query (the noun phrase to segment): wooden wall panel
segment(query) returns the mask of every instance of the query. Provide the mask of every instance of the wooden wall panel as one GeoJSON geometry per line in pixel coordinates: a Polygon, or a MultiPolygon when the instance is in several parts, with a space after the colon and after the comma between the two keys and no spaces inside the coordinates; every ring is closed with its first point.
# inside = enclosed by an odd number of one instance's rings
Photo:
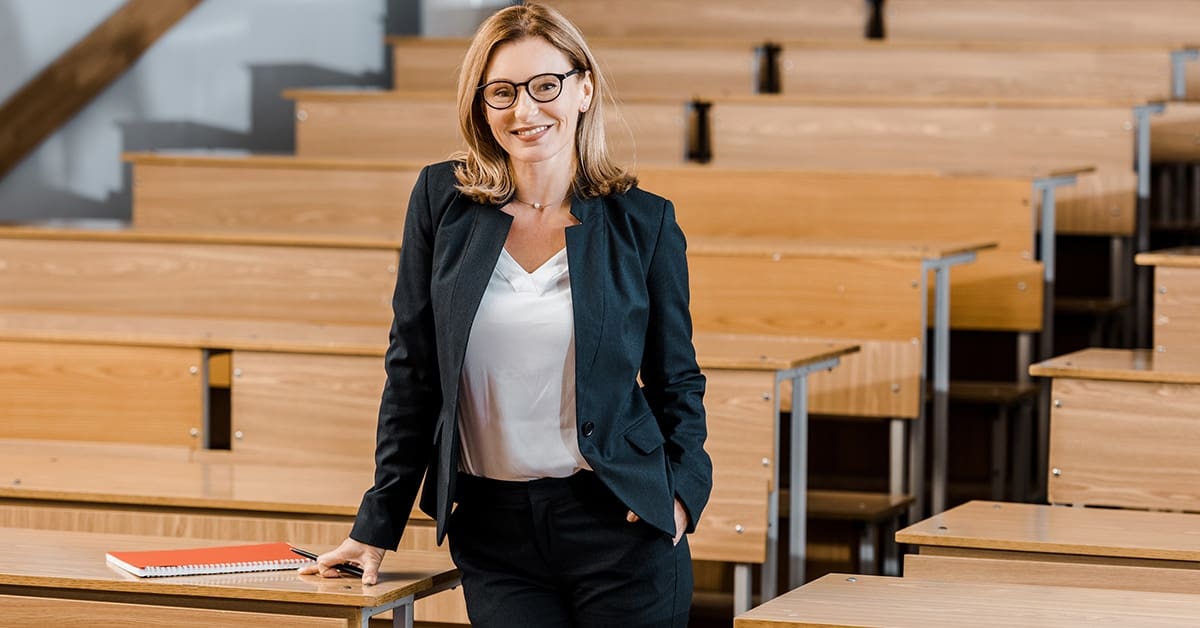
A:
{"type": "Polygon", "coordinates": [[[204,386],[202,352],[197,349],[184,349],[25,342],[0,342],[0,438],[44,439],[197,446],[200,440],[190,432],[204,428],[204,386]]]}

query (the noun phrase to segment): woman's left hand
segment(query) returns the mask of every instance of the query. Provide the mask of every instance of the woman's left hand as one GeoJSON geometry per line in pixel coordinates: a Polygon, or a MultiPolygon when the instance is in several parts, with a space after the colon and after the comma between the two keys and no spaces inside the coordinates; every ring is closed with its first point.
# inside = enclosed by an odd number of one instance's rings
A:
{"type": "MultiPolygon", "coordinates": [[[[677,497],[674,501],[675,534],[673,540],[673,544],[677,545],[682,538],[688,526],[688,514],[680,501],[677,497]]],[[[630,509],[627,514],[627,521],[631,523],[639,521],[639,517],[630,509]]]]}

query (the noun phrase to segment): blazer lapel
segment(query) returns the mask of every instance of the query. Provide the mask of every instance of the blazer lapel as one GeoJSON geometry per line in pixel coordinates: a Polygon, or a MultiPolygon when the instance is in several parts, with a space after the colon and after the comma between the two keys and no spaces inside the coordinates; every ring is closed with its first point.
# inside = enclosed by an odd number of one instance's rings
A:
{"type": "Polygon", "coordinates": [[[605,307],[605,284],[608,274],[606,263],[608,256],[604,231],[603,201],[598,198],[583,199],[576,197],[572,200],[572,213],[581,224],[566,228],[566,243],[575,323],[576,363],[576,380],[578,389],[583,390],[583,384],[594,360],[600,343],[605,307]]]}
{"type": "Polygon", "coordinates": [[[457,392],[457,377],[461,370],[472,324],[512,224],[512,217],[493,206],[476,204],[469,208],[472,215],[469,231],[463,243],[453,290],[449,304],[449,331],[447,336],[451,361],[449,373],[455,374],[455,388],[457,392]]]}

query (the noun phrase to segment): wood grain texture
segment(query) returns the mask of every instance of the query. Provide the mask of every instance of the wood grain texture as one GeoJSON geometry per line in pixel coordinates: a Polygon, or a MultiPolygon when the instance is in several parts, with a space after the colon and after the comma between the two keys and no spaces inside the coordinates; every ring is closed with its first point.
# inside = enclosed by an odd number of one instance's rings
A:
{"type": "MultiPolygon", "coordinates": [[[[1165,113],[1151,117],[1151,158],[1155,163],[1196,161],[1200,159],[1200,103],[1173,102],[1168,104],[1165,113]]],[[[1200,94],[1189,92],[1192,98],[1200,98],[1200,94]]]]}
{"type": "Polygon", "coordinates": [[[799,3],[788,0],[749,0],[736,6],[721,2],[689,2],[685,0],[669,0],[646,3],[635,0],[618,0],[606,3],[598,3],[587,0],[554,0],[550,4],[559,10],[589,37],[713,38],[721,39],[744,38],[768,40],[817,38],[862,39],[866,15],[860,3],[841,0],[815,0],[799,3]]]}
{"type": "Polygon", "coordinates": [[[796,368],[858,352],[859,348],[851,343],[839,343],[832,341],[820,341],[782,336],[765,336],[746,334],[724,334],[699,332],[692,336],[700,367],[707,370],[724,369],[772,371],[796,368]]]}
{"type": "MultiPolygon", "coordinates": [[[[747,39],[740,41],[709,41],[693,39],[682,41],[666,41],[659,39],[617,39],[589,38],[588,43],[615,96],[667,96],[686,98],[701,95],[751,94],[755,92],[755,48],[763,43],[764,39],[747,39]]],[[[393,37],[388,39],[392,48],[393,68],[393,89],[400,91],[452,91],[456,89],[461,63],[469,43],[468,39],[444,39],[417,37],[393,37]]]]}
{"type": "Polygon", "coordinates": [[[734,628],[778,628],[800,626],[835,627],[888,626],[936,627],[952,626],[1005,627],[1016,625],[1042,625],[1090,627],[1100,624],[1148,626],[1191,626],[1200,612],[1200,597],[1193,595],[995,583],[979,583],[839,574],[830,574],[779,597],[735,618],[734,628]]]}
{"type": "Polygon", "coordinates": [[[840,46],[795,46],[783,43],[782,66],[783,93],[852,98],[866,94],[918,99],[943,98],[985,98],[1000,102],[1068,98],[1083,100],[1128,100],[1132,105],[1167,98],[1169,91],[1170,63],[1168,49],[1098,47],[1052,48],[977,46],[961,43],[953,48],[933,43],[894,44],[889,41],[870,46],[847,44],[840,46]]]}
{"type": "Polygon", "coordinates": [[[748,167],[769,163],[774,167],[855,170],[905,169],[982,173],[1004,176],[1027,176],[1061,167],[1089,164],[1097,167],[1094,173],[1080,176],[1077,185],[1059,191],[1056,220],[1058,234],[1132,234],[1134,189],[1131,110],[1119,107],[1059,108],[940,106],[805,105],[761,96],[755,101],[719,100],[713,105],[713,166],[748,167]]]}
{"type": "Polygon", "coordinates": [[[1144,559],[1175,562],[1182,566],[1200,562],[1200,515],[1105,508],[1076,508],[1031,504],[971,501],[904,528],[895,534],[897,542],[921,546],[923,554],[928,548],[952,548],[977,551],[975,555],[1001,557],[1002,552],[1034,553],[1046,556],[1045,560],[1065,560],[1069,557],[1086,557],[1119,565],[1114,559],[1144,559]]]}
{"type": "Polygon", "coordinates": [[[714,466],[764,481],[768,488],[776,465],[774,443],[779,436],[776,432],[774,413],[775,404],[774,391],[774,372],[719,369],[703,369],[707,379],[705,397],[708,433],[705,449],[713,459],[714,466]]]}
{"type": "Polygon", "coordinates": [[[338,466],[369,471],[374,468],[375,437],[380,396],[386,379],[381,358],[377,357],[285,354],[239,351],[234,354],[234,380],[232,388],[232,449],[236,458],[256,462],[272,461],[282,464],[299,460],[322,467],[338,466]]]}
{"type": "Polygon", "coordinates": [[[1159,265],[1155,269],[1153,345],[1157,351],[1181,357],[1193,357],[1200,353],[1200,267],[1173,267],[1159,265]]]}
{"type": "Polygon", "coordinates": [[[193,163],[177,165],[143,163],[134,165],[133,200],[133,221],[137,228],[186,228],[315,233],[400,240],[408,199],[419,170],[275,168],[244,168],[193,163]]]}
{"type": "Polygon", "coordinates": [[[48,137],[67,122],[130,67],[161,36],[198,4],[201,0],[127,0],[102,22],[67,51],[63,53],[0,106],[0,171],[0,179],[48,137]]]}
{"type": "Polygon", "coordinates": [[[1190,569],[1077,563],[1073,562],[1008,560],[1004,559],[907,554],[904,558],[904,576],[908,578],[987,584],[992,583],[1012,583],[1032,585],[1078,587],[1101,589],[1194,594],[1200,583],[1200,569],[1190,569]]]}
{"type": "MultiPolygon", "coordinates": [[[[424,161],[441,161],[462,149],[453,94],[415,95],[382,92],[368,93],[351,92],[335,98],[330,94],[319,95],[308,92],[295,92],[297,113],[304,116],[296,125],[296,153],[305,157],[385,158],[424,161]]],[[[607,137],[614,155],[626,163],[683,163],[685,150],[684,106],[682,102],[624,102],[618,112],[611,107],[606,110],[607,137]]]]}
{"type": "Polygon", "coordinates": [[[718,561],[760,564],[765,560],[768,517],[767,483],[759,476],[720,466],[714,457],[713,489],[707,506],[694,534],[689,536],[688,542],[693,560],[718,561]]]}
{"type": "Polygon", "coordinates": [[[1166,384],[1070,379],[1059,377],[1053,381],[1054,406],[1051,417],[1049,467],[1060,471],[1048,478],[1050,503],[1200,512],[1200,459],[1194,455],[1194,446],[1200,439],[1200,418],[1195,411],[1200,405],[1200,386],[1185,384],[1166,384]]]}
{"type": "MultiPolygon", "coordinates": [[[[815,97],[838,98],[882,97],[927,102],[937,99],[975,98],[1003,102],[1028,102],[1063,99],[1125,101],[1132,105],[1168,99],[1170,70],[1169,46],[1060,45],[977,41],[924,41],[789,39],[775,42],[781,46],[782,93],[815,97]]],[[[589,45],[619,97],[663,96],[708,98],[755,93],[756,61],[754,52],[766,37],[708,39],[689,36],[680,38],[589,38],[589,45]]],[[[455,91],[461,62],[470,41],[464,38],[391,37],[394,89],[401,91],[455,91]]]]}
{"type": "Polygon", "coordinates": [[[694,240],[688,254],[692,299],[691,308],[697,329],[705,331],[763,333],[814,337],[847,338],[869,337],[879,339],[902,340],[920,339],[923,333],[921,277],[920,262],[889,259],[826,258],[818,253],[807,257],[796,255],[729,255],[704,251],[694,240]]]}
{"type": "Polygon", "coordinates": [[[1113,45],[1116,32],[1122,45],[1144,44],[1172,46],[1197,42],[1195,30],[1191,25],[1200,22],[1200,6],[1185,0],[1104,0],[1097,2],[1089,0],[975,0],[967,4],[956,0],[888,0],[886,7],[887,37],[893,40],[986,40],[1056,42],[1113,45]]]}
{"type": "Polygon", "coordinates": [[[0,310],[0,339],[59,343],[265,351],[288,353],[355,355],[382,357],[387,349],[389,322],[381,322],[371,325],[343,325],[224,317],[220,318],[204,318],[185,316],[152,316],[115,313],[78,314],[57,312],[0,310]]]}
{"type": "Polygon", "coordinates": [[[1192,353],[1180,355],[1155,352],[1148,350],[1096,349],[1085,349],[1048,360],[1030,367],[1030,375],[1041,377],[1155,383],[1200,384],[1200,360],[1192,353]]]}
{"type": "Polygon", "coordinates": [[[75,240],[0,239],[0,287],[5,307],[83,313],[127,313],[145,315],[256,318],[347,324],[377,324],[389,321],[397,253],[393,250],[364,250],[238,245],[177,244],[75,240]]]}
{"type": "Polygon", "coordinates": [[[323,628],[346,627],[351,625],[347,619],[312,617],[214,609],[181,608],[148,604],[136,604],[0,594],[0,625],[13,626],[37,625],[49,622],[98,626],[127,626],[133,628],[159,626],[170,626],[184,628],[204,628],[218,625],[232,628],[273,627],[323,628]]]}
{"type": "Polygon", "coordinates": [[[200,599],[207,598],[365,608],[378,606],[408,595],[419,594],[437,584],[453,581],[457,574],[448,556],[441,552],[406,551],[400,560],[384,565],[377,585],[365,586],[353,578],[327,579],[316,576],[300,576],[293,571],[162,578],[140,578],[108,566],[101,557],[108,551],[189,548],[225,544],[220,540],[204,540],[108,534],[82,533],[8,528],[4,530],[3,567],[0,571],[0,586],[68,588],[81,592],[100,592],[156,596],[179,595],[200,599]]]}
{"type": "Polygon", "coordinates": [[[0,418],[0,438],[50,439],[199,446],[199,442],[189,431],[203,428],[205,383],[200,369],[204,366],[201,351],[193,349],[103,346],[84,344],[54,344],[0,341],[0,418]]]}
{"type": "Polygon", "coordinates": [[[817,413],[906,417],[917,417],[924,322],[921,317],[919,265],[881,260],[822,259],[729,257],[704,255],[689,251],[693,320],[698,331],[785,335],[838,340],[862,345],[861,353],[847,356],[836,370],[810,376],[810,410],[817,413]]]}
{"type": "Polygon", "coordinates": [[[1164,266],[1186,268],[1200,268],[1200,247],[1183,246],[1183,247],[1138,253],[1135,257],[1135,264],[1145,266],[1164,266]]]}
{"type": "Polygon", "coordinates": [[[998,246],[979,253],[975,262],[952,271],[951,326],[958,329],[1039,330],[1042,326],[1042,267],[1031,259],[1036,228],[1030,201],[1031,183],[1029,178],[950,177],[924,173],[680,168],[650,168],[639,171],[641,184],[675,202],[678,219],[695,246],[698,236],[788,237],[829,240],[860,238],[883,240],[968,240],[985,236],[998,246]]]}

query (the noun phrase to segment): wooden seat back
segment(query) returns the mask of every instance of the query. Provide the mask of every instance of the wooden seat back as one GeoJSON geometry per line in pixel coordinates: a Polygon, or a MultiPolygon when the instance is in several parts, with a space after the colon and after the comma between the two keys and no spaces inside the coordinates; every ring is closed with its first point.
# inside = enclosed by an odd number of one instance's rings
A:
{"type": "MultiPolygon", "coordinates": [[[[394,159],[427,163],[447,159],[464,147],[458,133],[457,109],[452,92],[413,94],[385,92],[327,92],[308,90],[289,90],[283,95],[295,101],[298,121],[296,127],[296,155],[303,157],[337,157],[394,159]]],[[[610,108],[606,119],[607,135],[611,149],[624,163],[682,163],[685,158],[686,121],[683,103],[674,101],[623,102],[618,113],[610,108]]]]}
{"type": "Polygon", "coordinates": [[[364,249],[306,246],[235,245],[139,238],[129,233],[29,231],[12,230],[0,233],[0,288],[6,308],[65,312],[287,320],[305,322],[370,325],[390,322],[390,308],[398,255],[395,249],[364,249]]]}
{"type": "Polygon", "coordinates": [[[1191,25],[1200,22],[1200,6],[1186,0],[1107,0],[1100,2],[1085,0],[976,0],[966,3],[955,0],[888,0],[885,9],[887,37],[892,40],[968,40],[1041,42],[1110,45],[1117,33],[1122,44],[1178,45],[1196,43],[1196,34],[1191,25]]]}
{"type": "MultiPolygon", "coordinates": [[[[772,75],[767,57],[759,52],[769,38],[761,36],[747,39],[711,40],[691,37],[678,39],[589,38],[589,44],[618,97],[718,97],[755,94],[777,79],[779,94],[847,100],[890,98],[918,103],[952,102],[956,99],[1056,103],[1099,100],[1122,101],[1135,104],[1168,99],[1171,70],[1170,48],[1166,46],[1058,45],[1046,43],[953,41],[899,42],[872,40],[775,40],[778,74],[772,75]]],[[[455,91],[461,62],[470,41],[464,38],[391,37],[394,89],[406,92],[455,91]]]]}
{"type": "Polygon", "coordinates": [[[810,38],[825,39],[862,39],[867,14],[862,3],[837,0],[807,0],[803,2],[788,0],[748,0],[735,6],[720,0],[660,0],[650,3],[634,0],[617,0],[605,3],[597,3],[590,0],[553,0],[550,4],[559,10],[588,37],[698,38],[713,39],[745,38],[786,39],[810,38]]]}
{"type": "Polygon", "coordinates": [[[1035,219],[1030,200],[1032,188],[1029,178],[957,177],[920,173],[845,171],[758,170],[693,167],[646,167],[638,170],[641,185],[674,201],[679,221],[688,236],[739,236],[792,237],[804,239],[937,240],[942,241],[967,240],[984,234],[998,246],[980,253],[976,261],[952,272],[951,325],[957,329],[1036,331],[1042,329],[1042,265],[1034,260],[1035,219]]]}
{"type": "Polygon", "coordinates": [[[810,410],[814,413],[913,418],[918,417],[924,330],[922,281],[919,263],[883,259],[825,258],[821,256],[776,255],[769,247],[756,254],[730,255],[693,237],[688,251],[692,318],[697,331],[783,335],[813,338],[834,338],[861,345],[861,353],[846,357],[838,369],[809,376],[810,410]]]}
{"type": "Polygon", "coordinates": [[[712,108],[713,166],[870,170],[903,168],[992,175],[1025,176],[1084,165],[1095,165],[1096,172],[1079,176],[1076,186],[1059,191],[1056,226],[1057,233],[1133,234],[1135,178],[1133,170],[1132,113],[1128,107],[1033,107],[806,104],[801,100],[757,98],[716,100],[712,108]]]}
{"type": "Polygon", "coordinates": [[[361,160],[298,160],[291,157],[129,154],[124,158],[133,165],[133,223],[137,228],[194,229],[206,230],[223,229],[256,232],[304,233],[400,239],[409,196],[421,165],[361,160]]]}

